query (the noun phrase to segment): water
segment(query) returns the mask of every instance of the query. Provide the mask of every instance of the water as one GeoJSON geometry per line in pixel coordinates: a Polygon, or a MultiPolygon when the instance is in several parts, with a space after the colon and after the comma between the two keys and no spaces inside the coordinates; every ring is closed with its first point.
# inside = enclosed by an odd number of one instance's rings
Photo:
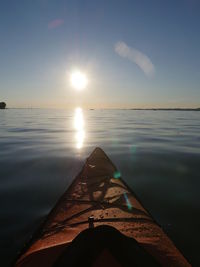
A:
{"type": "Polygon", "coordinates": [[[123,178],[136,193],[144,205],[172,239],[179,248],[194,266],[200,265],[200,256],[198,252],[199,243],[200,207],[199,181],[200,165],[200,112],[160,111],[104,110],[51,110],[29,109],[10,109],[0,111],[0,226],[1,266],[9,266],[23,245],[54,205],[56,201],[69,185],[75,176],[80,170],[86,158],[97,145],[103,148],[117,166],[123,178]]]}

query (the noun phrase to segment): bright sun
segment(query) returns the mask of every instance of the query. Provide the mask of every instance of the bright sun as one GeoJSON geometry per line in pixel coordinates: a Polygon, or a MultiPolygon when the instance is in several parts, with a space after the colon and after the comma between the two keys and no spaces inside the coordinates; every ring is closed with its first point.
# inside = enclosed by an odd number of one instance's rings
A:
{"type": "Polygon", "coordinates": [[[70,80],[71,84],[75,89],[80,90],[84,89],[87,85],[88,81],[86,75],[83,73],[79,71],[76,71],[72,72],[72,73],[70,77],[70,80]]]}

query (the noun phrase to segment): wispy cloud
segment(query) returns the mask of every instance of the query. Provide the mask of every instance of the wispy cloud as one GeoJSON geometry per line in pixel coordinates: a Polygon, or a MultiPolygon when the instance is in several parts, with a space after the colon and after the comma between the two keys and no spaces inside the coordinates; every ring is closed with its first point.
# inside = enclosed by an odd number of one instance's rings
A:
{"type": "Polygon", "coordinates": [[[155,68],[149,57],[143,53],[136,49],[128,46],[125,42],[117,42],[115,45],[115,51],[118,55],[131,61],[138,65],[142,70],[148,77],[152,77],[153,76],[155,72],[155,68]]]}
{"type": "Polygon", "coordinates": [[[49,29],[53,29],[58,27],[61,26],[64,22],[64,20],[62,19],[56,19],[54,20],[53,20],[48,23],[48,27],[49,29]]]}

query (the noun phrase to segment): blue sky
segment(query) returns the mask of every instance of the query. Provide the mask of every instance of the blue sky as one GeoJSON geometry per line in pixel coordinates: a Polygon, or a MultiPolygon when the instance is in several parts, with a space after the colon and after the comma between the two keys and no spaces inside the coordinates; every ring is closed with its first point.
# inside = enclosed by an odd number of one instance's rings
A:
{"type": "Polygon", "coordinates": [[[0,1],[0,101],[6,101],[9,107],[71,107],[78,105],[86,107],[200,107],[200,2],[196,0],[159,1],[109,0],[81,0],[50,0],[14,0],[12,1],[0,1]],[[68,80],[68,75],[74,68],[78,68],[87,74],[89,82],[88,86],[85,90],[78,92],[72,89],[68,80]],[[125,51],[115,51],[118,43],[125,44],[125,51]],[[145,71],[148,62],[152,67],[150,75],[145,71]]]}

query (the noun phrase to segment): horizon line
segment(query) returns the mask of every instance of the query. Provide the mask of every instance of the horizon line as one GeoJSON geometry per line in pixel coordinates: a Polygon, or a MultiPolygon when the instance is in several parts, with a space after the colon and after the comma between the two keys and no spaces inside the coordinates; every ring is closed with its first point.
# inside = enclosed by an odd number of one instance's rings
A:
{"type": "MultiPolygon", "coordinates": [[[[93,108],[87,107],[89,108],[84,107],[81,109],[90,110],[150,110],[154,111],[159,110],[167,111],[174,110],[181,110],[185,111],[190,110],[195,110],[200,111],[200,107],[165,107],[159,107],[141,108],[134,108],[130,107],[130,108],[108,107],[101,107],[93,108]]],[[[77,107],[72,108],[71,106],[70,108],[64,107],[8,107],[4,109],[48,109],[67,110],[71,110],[75,108],[77,107]]]]}

